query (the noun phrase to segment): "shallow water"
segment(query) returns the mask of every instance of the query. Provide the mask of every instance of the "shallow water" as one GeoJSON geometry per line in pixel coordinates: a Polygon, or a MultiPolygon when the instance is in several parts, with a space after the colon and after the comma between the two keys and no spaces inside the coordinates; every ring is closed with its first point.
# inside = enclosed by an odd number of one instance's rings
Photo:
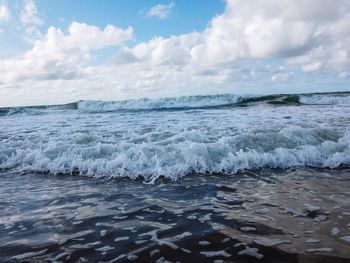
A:
{"type": "Polygon", "coordinates": [[[31,174],[20,175],[8,172],[1,173],[0,188],[0,261],[5,262],[11,261],[28,262],[44,260],[51,262],[146,262],[190,262],[211,262],[218,260],[241,262],[307,262],[313,260],[317,262],[349,262],[350,212],[350,170],[346,168],[339,170],[326,170],[304,168],[293,170],[263,170],[238,174],[234,176],[217,176],[191,175],[175,182],[157,181],[155,185],[147,185],[143,181],[117,180],[105,180],[80,177],[31,174]]]}
{"type": "Polygon", "coordinates": [[[350,93],[329,94],[252,96],[218,95],[115,102],[82,101],[66,105],[7,108],[0,109],[0,261],[47,262],[190,262],[255,262],[350,262],[350,192],[350,93]]]}

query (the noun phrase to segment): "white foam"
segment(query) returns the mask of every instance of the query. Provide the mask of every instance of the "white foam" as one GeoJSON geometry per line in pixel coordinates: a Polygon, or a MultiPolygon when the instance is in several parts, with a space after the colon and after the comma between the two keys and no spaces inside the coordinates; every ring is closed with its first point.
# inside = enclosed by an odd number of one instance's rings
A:
{"type": "Polygon", "coordinates": [[[222,256],[223,257],[231,257],[231,254],[228,253],[223,250],[219,251],[201,251],[200,254],[204,255],[204,256],[209,258],[214,257],[222,256]]]}
{"type": "Polygon", "coordinates": [[[316,248],[312,249],[309,249],[305,250],[306,252],[311,253],[316,253],[321,252],[319,253],[326,252],[331,252],[334,250],[331,248],[316,248]]]}
{"type": "Polygon", "coordinates": [[[78,170],[81,175],[100,177],[127,177],[134,178],[141,176],[152,182],[161,176],[176,179],[193,172],[200,173],[219,173],[223,171],[228,174],[234,174],[242,170],[268,167],[281,168],[300,166],[328,167],[334,168],[344,164],[350,164],[350,107],[332,106],[325,106],[315,109],[311,106],[297,107],[259,107],[239,108],[228,110],[203,110],[195,112],[179,111],[174,112],[106,113],[97,116],[70,111],[52,115],[16,116],[0,118],[0,169],[15,169],[19,171],[28,171],[49,172],[53,174],[64,173],[73,173],[78,170]]]}
{"type": "Polygon", "coordinates": [[[241,227],[240,230],[244,232],[251,232],[256,231],[256,228],[254,227],[241,227]]]}
{"type": "Polygon", "coordinates": [[[244,250],[238,252],[238,255],[245,255],[249,256],[254,257],[257,259],[261,259],[265,256],[262,254],[258,253],[259,249],[257,248],[251,248],[247,246],[246,246],[244,250]]]}
{"type": "Polygon", "coordinates": [[[130,237],[126,236],[124,237],[119,237],[114,239],[114,242],[126,241],[130,239],[130,237]]]}
{"type": "Polygon", "coordinates": [[[29,258],[42,255],[46,253],[48,249],[45,249],[40,251],[34,252],[30,252],[19,255],[13,257],[12,259],[17,260],[22,260],[26,258],[29,258]]]}
{"type": "Polygon", "coordinates": [[[107,246],[102,247],[98,248],[95,249],[95,251],[103,252],[107,252],[111,250],[114,250],[115,248],[116,247],[111,247],[107,245],[107,246]]]}
{"type": "Polygon", "coordinates": [[[283,244],[290,244],[291,242],[292,241],[288,240],[272,239],[264,238],[260,238],[253,241],[255,242],[253,243],[267,247],[274,247],[283,244]]]}
{"type": "Polygon", "coordinates": [[[350,105],[350,96],[348,95],[323,95],[319,94],[321,95],[301,95],[299,99],[299,102],[303,104],[323,105],[350,105]]]}
{"type": "Polygon", "coordinates": [[[221,94],[219,95],[197,96],[169,97],[170,98],[153,99],[147,99],[147,98],[135,100],[115,101],[82,101],[78,102],[78,110],[86,113],[107,112],[123,110],[135,110],[158,109],[188,108],[210,107],[214,106],[218,106],[230,104],[234,104],[241,101],[246,98],[253,97],[252,95],[239,96],[232,94],[221,94]]]}
{"type": "Polygon", "coordinates": [[[340,238],[340,239],[349,243],[350,243],[350,236],[344,236],[340,238]]]}
{"type": "Polygon", "coordinates": [[[177,239],[181,239],[191,236],[192,234],[193,233],[187,231],[183,233],[174,237],[177,239]]]}
{"type": "Polygon", "coordinates": [[[333,227],[331,231],[332,236],[338,235],[340,232],[339,228],[335,227],[333,227]]]}
{"type": "MultiPolygon", "coordinates": [[[[150,99],[146,98],[134,100],[114,101],[79,101],[77,107],[80,112],[89,113],[97,113],[125,110],[138,110],[161,109],[195,108],[221,106],[234,104],[246,101],[253,98],[259,100],[259,99],[268,101],[268,97],[256,95],[251,95],[219,94],[217,95],[195,96],[174,97],[155,99],[150,99]]],[[[337,95],[327,94],[299,95],[299,101],[301,104],[318,105],[350,105],[350,95],[343,93],[345,94],[335,94],[337,95]]],[[[28,114],[42,114],[42,111],[38,109],[25,109],[28,110],[28,114]]],[[[294,95],[277,95],[276,99],[280,96],[280,99],[287,98],[294,95]]],[[[13,115],[24,110],[15,108],[13,115]]]]}
{"type": "Polygon", "coordinates": [[[201,241],[197,242],[200,244],[198,245],[205,246],[212,244],[211,243],[207,241],[203,240],[205,241],[201,241]]]}
{"type": "Polygon", "coordinates": [[[311,212],[315,212],[319,210],[320,210],[320,206],[316,205],[305,204],[303,207],[305,207],[306,211],[311,212]]]}

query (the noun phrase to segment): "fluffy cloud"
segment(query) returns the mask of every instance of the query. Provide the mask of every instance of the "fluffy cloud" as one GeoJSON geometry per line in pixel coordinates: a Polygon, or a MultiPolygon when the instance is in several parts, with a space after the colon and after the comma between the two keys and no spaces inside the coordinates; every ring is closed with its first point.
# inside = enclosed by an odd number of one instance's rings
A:
{"type": "Polygon", "coordinates": [[[107,26],[102,30],[97,27],[81,23],[73,22],[70,26],[67,34],[55,27],[50,27],[43,38],[35,41],[33,48],[22,56],[14,59],[0,60],[0,71],[3,72],[2,81],[8,83],[30,79],[44,80],[47,79],[72,79],[83,73],[83,69],[84,63],[89,59],[91,50],[97,50],[113,46],[117,46],[132,38],[133,28],[121,29],[111,25],[107,26]]]}
{"type": "Polygon", "coordinates": [[[282,73],[276,73],[272,76],[271,80],[274,82],[283,82],[287,81],[292,77],[292,73],[290,72],[286,72],[282,73]]]}
{"type": "Polygon", "coordinates": [[[228,0],[225,12],[212,20],[209,27],[203,32],[199,34],[192,33],[165,39],[160,38],[154,39],[149,42],[138,45],[128,52],[143,61],[146,57],[156,64],[173,63],[172,53],[183,58],[181,62],[185,60],[196,66],[207,66],[230,65],[240,59],[289,59],[290,64],[300,65],[307,72],[320,70],[325,67],[332,68],[349,66],[350,34],[350,3],[346,0],[340,0],[336,2],[329,0],[298,0],[294,1],[282,0],[228,0]]]}
{"type": "Polygon", "coordinates": [[[9,21],[11,14],[10,16],[10,12],[6,4],[0,4],[0,23],[1,21],[5,22],[9,21]]]}
{"type": "Polygon", "coordinates": [[[168,18],[171,14],[175,6],[176,5],[172,2],[167,5],[163,4],[159,4],[154,6],[150,8],[146,11],[146,15],[150,17],[157,17],[160,19],[164,19],[168,18]]]}

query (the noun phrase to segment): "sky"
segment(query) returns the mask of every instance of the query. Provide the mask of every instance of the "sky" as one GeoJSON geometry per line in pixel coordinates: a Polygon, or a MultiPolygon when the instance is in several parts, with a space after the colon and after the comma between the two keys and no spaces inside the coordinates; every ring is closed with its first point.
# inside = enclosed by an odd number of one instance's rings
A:
{"type": "Polygon", "coordinates": [[[27,105],[60,104],[81,100],[121,100],[147,97],[152,98],[225,93],[246,94],[296,93],[339,91],[350,91],[350,1],[346,0],[179,0],[134,0],[130,1],[114,0],[0,0],[0,107],[27,105]]]}

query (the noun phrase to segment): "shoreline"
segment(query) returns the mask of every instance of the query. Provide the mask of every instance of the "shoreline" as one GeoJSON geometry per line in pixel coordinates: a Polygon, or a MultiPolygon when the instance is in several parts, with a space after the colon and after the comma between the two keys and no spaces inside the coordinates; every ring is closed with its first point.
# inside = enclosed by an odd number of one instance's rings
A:
{"type": "Polygon", "coordinates": [[[216,260],[243,262],[348,262],[350,258],[349,248],[350,224],[350,168],[345,168],[332,170],[328,169],[296,168],[298,169],[279,170],[264,169],[255,173],[243,172],[233,176],[221,176],[217,175],[205,176],[192,175],[170,182],[159,180],[152,186],[139,181],[94,179],[74,176],[27,175],[17,175],[10,172],[1,173],[1,181],[0,230],[3,234],[0,240],[0,260],[21,262],[50,261],[72,262],[79,260],[110,262],[138,262],[162,260],[186,262],[190,260],[209,262],[216,260]]]}

